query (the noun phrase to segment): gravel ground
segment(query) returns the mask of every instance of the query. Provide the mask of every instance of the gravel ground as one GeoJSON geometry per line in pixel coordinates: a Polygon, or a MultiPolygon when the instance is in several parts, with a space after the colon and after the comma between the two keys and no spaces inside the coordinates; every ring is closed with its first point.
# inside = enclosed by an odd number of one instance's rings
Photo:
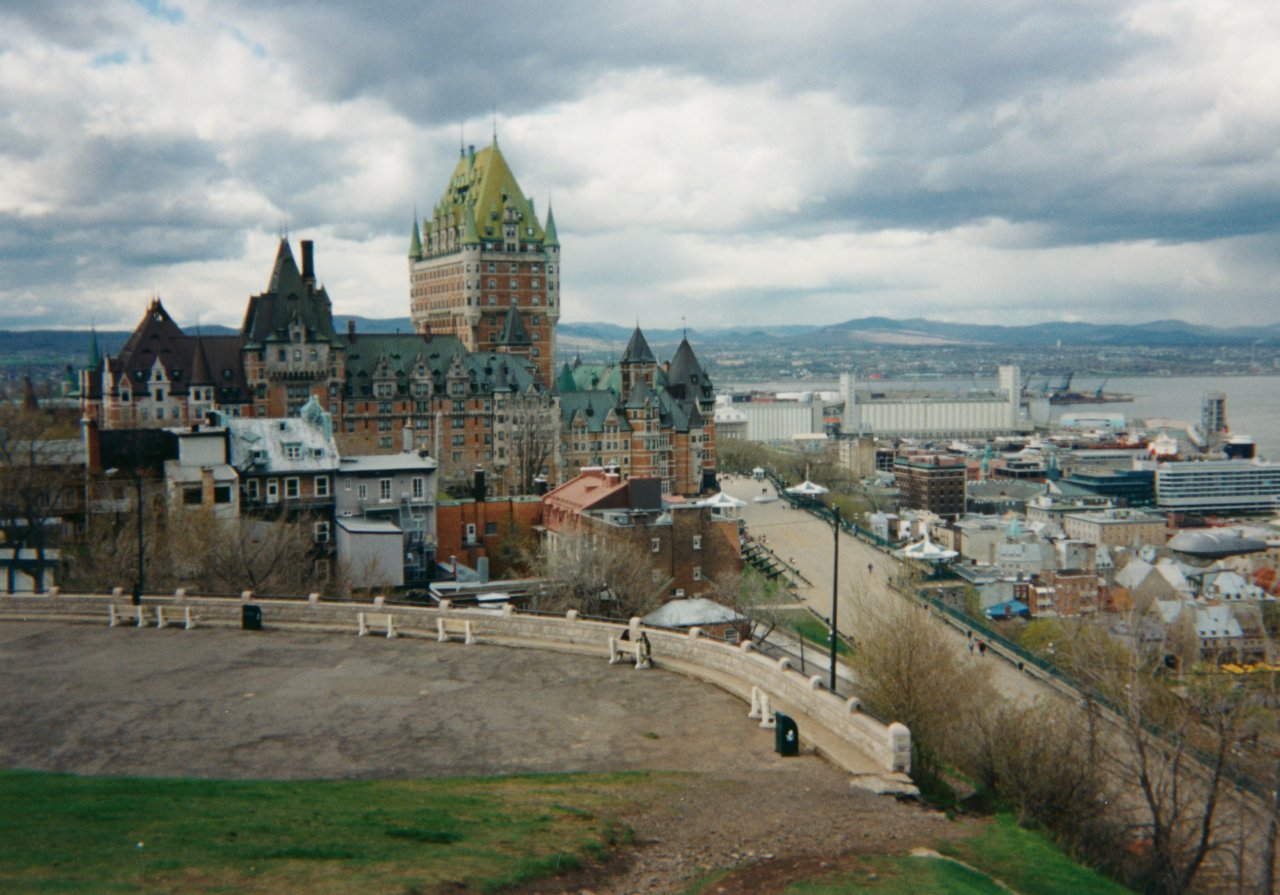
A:
{"type": "Polygon", "coordinates": [[[741,868],[712,892],[778,892],[787,879],[838,866],[845,856],[928,845],[965,829],[917,806],[851,788],[845,775],[812,754],[782,760],[772,752],[772,734],[748,719],[742,701],[708,685],[658,670],[641,672],[597,658],[479,645],[305,633],[116,628],[0,622],[0,765],[81,773],[246,778],[412,777],[532,772],[646,770],[681,772],[643,789],[640,807],[618,818],[636,831],[636,841],[603,866],[533,887],[529,892],[678,893],[710,868],[741,868]]]}

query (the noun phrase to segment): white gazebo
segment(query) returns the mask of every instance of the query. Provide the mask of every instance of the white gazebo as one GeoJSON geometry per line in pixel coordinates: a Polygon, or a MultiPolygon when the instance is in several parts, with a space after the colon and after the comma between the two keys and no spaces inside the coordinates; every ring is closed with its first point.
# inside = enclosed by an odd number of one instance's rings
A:
{"type": "Polygon", "coordinates": [[[829,489],[806,479],[805,481],[798,485],[785,489],[788,494],[811,498],[815,498],[828,493],[829,489]]]}
{"type": "Polygon", "coordinates": [[[927,533],[922,541],[907,546],[896,552],[900,558],[937,564],[953,560],[960,554],[956,551],[933,545],[927,533]]]}
{"type": "Polygon", "coordinates": [[[733,497],[722,491],[712,497],[701,502],[702,506],[709,507],[725,516],[734,517],[742,507],[746,506],[746,502],[733,497]]]}

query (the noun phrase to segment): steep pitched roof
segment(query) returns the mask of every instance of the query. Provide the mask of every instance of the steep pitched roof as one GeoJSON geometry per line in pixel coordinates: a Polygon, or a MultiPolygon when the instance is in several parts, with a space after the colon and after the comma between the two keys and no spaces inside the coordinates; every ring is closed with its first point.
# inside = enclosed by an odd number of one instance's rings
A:
{"type": "Polygon", "coordinates": [[[316,342],[332,342],[334,338],[331,304],[325,289],[314,282],[304,279],[296,263],[287,240],[282,238],[266,292],[250,298],[241,332],[247,349],[257,348],[268,342],[288,341],[289,326],[296,320],[305,327],[307,341],[316,342]]]}
{"type": "Polygon", "coordinates": [[[681,341],[666,373],[665,380],[666,389],[678,400],[711,400],[714,395],[712,383],[701,366],[686,338],[681,341]]]}
{"type": "Polygon", "coordinates": [[[411,236],[411,243],[409,251],[409,257],[415,259],[421,258],[423,253],[423,249],[418,221],[415,213],[411,236]]]}
{"type": "Polygon", "coordinates": [[[364,334],[346,344],[344,398],[355,399],[373,396],[373,381],[387,377],[394,379],[396,395],[407,395],[414,379],[429,378],[434,392],[445,394],[451,369],[461,374],[467,382],[467,394],[489,394],[497,392],[525,392],[537,388],[535,368],[525,358],[509,354],[469,352],[455,336],[408,334],[364,334]]]}
{"type": "Polygon", "coordinates": [[[572,392],[577,390],[577,385],[574,379],[573,371],[569,364],[565,362],[555,382],[555,392],[562,394],[572,392]]]}
{"type": "Polygon", "coordinates": [[[473,227],[476,239],[501,238],[503,212],[508,206],[515,210],[521,228],[520,241],[540,243],[544,241],[545,233],[535,214],[532,202],[526,198],[495,140],[491,145],[476,152],[465,152],[456,166],[435,213],[446,227],[463,228],[473,227]],[[467,220],[467,209],[475,216],[471,222],[467,220]]]}
{"type": "Polygon", "coordinates": [[[620,360],[621,364],[636,363],[647,363],[656,364],[656,360],[643,334],[637,324],[620,360]]]}
{"type": "Polygon", "coordinates": [[[559,245],[557,232],[552,209],[549,204],[546,221],[545,230],[544,245],[550,247],[558,247],[559,245]]]}
{"type": "Polygon", "coordinates": [[[532,340],[526,328],[513,300],[506,315],[497,343],[503,346],[528,346],[532,344],[532,340]]]}

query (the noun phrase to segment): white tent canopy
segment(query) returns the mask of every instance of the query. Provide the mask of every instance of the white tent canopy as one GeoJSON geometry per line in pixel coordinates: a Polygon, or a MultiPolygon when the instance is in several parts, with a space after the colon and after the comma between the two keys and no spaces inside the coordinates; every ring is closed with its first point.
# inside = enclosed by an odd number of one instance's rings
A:
{"type": "Polygon", "coordinates": [[[925,540],[911,544],[897,552],[901,558],[937,563],[949,561],[955,559],[958,555],[957,551],[946,549],[932,543],[926,534],[925,540]]]}
{"type": "Polygon", "coordinates": [[[713,508],[725,510],[730,509],[738,509],[746,506],[746,502],[738,499],[722,491],[707,500],[702,501],[702,505],[713,508]]]}
{"type": "Polygon", "coordinates": [[[830,490],[807,479],[799,485],[786,489],[787,493],[792,494],[809,497],[816,497],[828,493],[830,490]]]}

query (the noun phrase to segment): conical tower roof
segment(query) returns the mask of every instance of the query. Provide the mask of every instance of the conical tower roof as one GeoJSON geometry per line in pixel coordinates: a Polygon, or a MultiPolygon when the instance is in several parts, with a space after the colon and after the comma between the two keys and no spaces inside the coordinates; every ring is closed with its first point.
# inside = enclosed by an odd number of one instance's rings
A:
{"type": "Polygon", "coordinates": [[[552,209],[549,204],[545,228],[544,246],[551,247],[558,247],[559,245],[557,232],[552,209]]]}
{"type": "Polygon", "coordinates": [[[415,213],[411,236],[411,243],[409,251],[409,257],[416,259],[421,258],[423,253],[423,249],[417,217],[415,213]]]}
{"type": "Polygon", "coordinates": [[[207,385],[214,384],[205,352],[203,338],[197,336],[194,341],[193,355],[190,378],[190,385],[207,385]]]}
{"type": "Polygon", "coordinates": [[[676,399],[709,399],[712,395],[712,384],[697,359],[686,337],[681,341],[666,373],[666,388],[676,399]]]}
{"type": "Polygon", "coordinates": [[[637,325],[620,360],[621,364],[636,363],[645,363],[656,364],[656,359],[638,325],[637,325]]]}
{"type": "Polygon", "coordinates": [[[497,344],[512,347],[519,347],[531,345],[532,341],[513,300],[507,312],[497,344]]]}
{"type": "Polygon", "coordinates": [[[555,384],[555,392],[562,394],[573,392],[577,390],[577,386],[573,376],[572,370],[567,362],[562,367],[555,384]]]}

